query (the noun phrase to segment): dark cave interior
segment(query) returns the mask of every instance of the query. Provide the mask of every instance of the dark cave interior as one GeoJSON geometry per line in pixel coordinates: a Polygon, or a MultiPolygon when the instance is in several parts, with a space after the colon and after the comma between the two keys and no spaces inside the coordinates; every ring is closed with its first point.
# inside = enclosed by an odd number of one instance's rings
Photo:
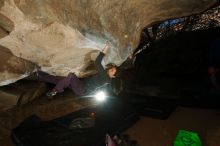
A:
{"type": "MultiPolygon", "coordinates": [[[[208,68],[209,46],[212,40],[219,37],[220,27],[208,29],[192,31],[180,32],[172,34],[168,37],[159,40],[152,43],[148,48],[137,54],[134,67],[127,70],[122,73],[124,85],[124,89],[126,93],[131,93],[143,96],[153,97],[157,98],[174,99],[180,99],[180,104],[188,106],[192,106],[213,107],[217,108],[219,106],[218,97],[220,96],[219,92],[212,89],[207,72],[208,68]]],[[[144,46],[144,42],[141,42],[139,46],[140,48],[144,46]]],[[[219,73],[217,76],[219,80],[219,73]]]]}

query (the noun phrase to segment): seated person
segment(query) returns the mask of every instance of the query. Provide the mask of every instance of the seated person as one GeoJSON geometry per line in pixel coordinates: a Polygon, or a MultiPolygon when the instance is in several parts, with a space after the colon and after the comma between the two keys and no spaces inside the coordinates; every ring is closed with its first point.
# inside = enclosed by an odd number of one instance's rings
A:
{"type": "Polygon", "coordinates": [[[74,91],[75,94],[80,95],[84,95],[89,93],[99,87],[107,83],[111,84],[111,79],[114,78],[115,78],[117,70],[117,66],[113,64],[108,64],[106,65],[106,69],[104,69],[101,63],[101,62],[109,47],[110,46],[106,45],[105,46],[103,50],[98,56],[95,61],[95,65],[98,72],[99,73],[95,75],[84,80],[79,79],[74,73],[71,73],[66,77],[57,76],[53,76],[43,72],[38,72],[38,79],[41,81],[52,83],[57,85],[51,90],[52,91],[47,92],[48,99],[52,99],[57,93],[59,93],[63,92],[65,88],[69,88],[74,91]]]}
{"type": "Polygon", "coordinates": [[[220,68],[220,38],[217,38],[213,40],[210,44],[209,49],[208,68],[209,80],[210,78],[211,85],[213,89],[220,91],[220,85],[218,76],[220,68]]]}

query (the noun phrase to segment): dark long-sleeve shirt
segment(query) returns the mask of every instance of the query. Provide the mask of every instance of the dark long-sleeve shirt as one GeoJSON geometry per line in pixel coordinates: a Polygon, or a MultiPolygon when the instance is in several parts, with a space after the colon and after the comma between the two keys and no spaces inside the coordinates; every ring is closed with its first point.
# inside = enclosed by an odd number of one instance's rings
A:
{"type": "Polygon", "coordinates": [[[95,65],[98,72],[99,73],[85,80],[85,89],[87,93],[93,91],[99,87],[100,87],[106,84],[106,85],[110,83],[110,81],[111,81],[101,63],[102,60],[105,54],[101,52],[100,53],[96,59],[95,61],[95,65]]]}

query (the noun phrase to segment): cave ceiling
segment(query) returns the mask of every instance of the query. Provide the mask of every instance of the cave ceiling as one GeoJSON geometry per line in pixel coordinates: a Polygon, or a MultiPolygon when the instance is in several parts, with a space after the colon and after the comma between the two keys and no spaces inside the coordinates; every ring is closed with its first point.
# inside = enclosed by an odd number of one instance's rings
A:
{"type": "Polygon", "coordinates": [[[142,29],[152,24],[169,19],[187,16],[200,13],[210,8],[217,3],[217,0],[138,0],[140,1],[132,0],[80,0],[0,0],[0,46],[0,85],[5,85],[27,76],[38,68],[51,74],[64,76],[71,72],[75,72],[77,76],[83,77],[95,72],[91,69],[87,70],[87,66],[93,62],[99,52],[108,40],[110,47],[103,61],[103,65],[112,62],[119,65],[125,61],[128,56],[132,53],[139,44],[140,36],[142,29]]]}

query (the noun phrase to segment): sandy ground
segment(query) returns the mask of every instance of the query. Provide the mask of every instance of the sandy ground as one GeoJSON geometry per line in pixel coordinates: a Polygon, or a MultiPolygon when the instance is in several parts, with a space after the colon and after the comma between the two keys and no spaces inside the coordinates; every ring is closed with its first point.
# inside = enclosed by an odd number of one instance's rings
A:
{"type": "Polygon", "coordinates": [[[220,111],[218,110],[196,109],[190,108],[186,108],[178,107],[170,117],[166,120],[160,120],[143,117],[132,127],[126,131],[131,137],[132,139],[137,140],[140,146],[172,146],[177,133],[180,129],[197,132],[200,136],[203,146],[219,146],[220,144],[220,111]]]}
{"type": "MultiPolygon", "coordinates": [[[[130,135],[131,139],[137,140],[140,146],[171,146],[173,141],[175,138],[178,130],[182,129],[197,132],[200,136],[204,146],[218,146],[220,142],[220,111],[218,110],[198,109],[178,107],[173,113],[167,120],[162,120],[154,119],[147,117],[143,117],[134,125],[125,132],[130,135]]],[[[85,100],[73,98],[75,96],[70,92],[66,92],[51,102],[46,100],[44,96],[36,100],[31,103],[24,106],[14,108],[10,110],[6,111],[0,113],[0,146],[14,146],[10,138],[10,133],[12,128],[15,127],[27,117],[32,114],[36,114],[45,120],[52,119],[66,114],[77,110],[89,105],[93,105],[95,101],[89,100],[85,100]]]]}

